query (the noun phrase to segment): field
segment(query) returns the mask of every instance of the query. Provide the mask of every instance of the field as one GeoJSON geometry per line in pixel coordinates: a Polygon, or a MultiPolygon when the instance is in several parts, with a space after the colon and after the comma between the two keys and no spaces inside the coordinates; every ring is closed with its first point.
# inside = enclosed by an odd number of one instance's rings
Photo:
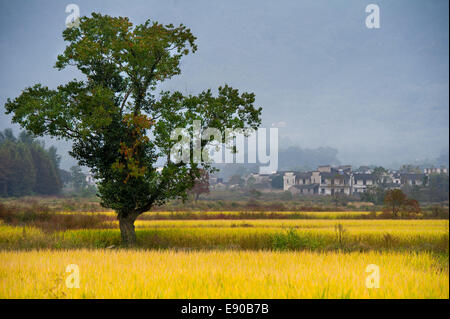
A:
{"type": "Polygon", "coordinates": [[[429,253],[412,254],[388,252],[349,253],[331,252],[326,253],[310,252],[235,251],[199,251],[195,252],[142,250],[82,250],[38,251],[28,251],[0,252],[0,298],[7,298],[406,298],[449,298],[448,272],[443,270],[445,262],[439,260],[429,253]],[[66,269],[67,264],[78,264],[80,274],[80,289],[67,289],[65,285],[66,269]],[[377,264],[380,269],[380,289],[367,289],[365,284],[368,274],[364,271],[369,264],[377,264]]]}
{"type": "Polygon", "coordinates": [[[70,217],[89,217],[88,221],[100,221],[94,226],[75,227],[73,220],[63,229],[49,228],[48,224],[36,222],[36,216],[21,223],[0,222],[0,298],[449,298],[449,220],[412,220],[360,219],[362,212],[303,212],[304,219],[291,218],[295,212],[264,212],[268,218],[233,218],[237,212],[219,212],[227,218],[203,218],[208,214],[217,217],[217,212],[158,212],[158,216],[147,213],[136,222],[138,245],[135,249],[120,248],[120,233],[113,212],[84,213],[58,212],[51,218],[46,215],[47,221],[70,217]],[[74,263],[79,268],[80,288],[67,288],[66,266],[74,263]],[[379,268],[379,288],[369,288],[365,283],[372,270],[366,269],[371,264],[379,268]],[[283,214],[290,218],[272,219],[283,214]]]}

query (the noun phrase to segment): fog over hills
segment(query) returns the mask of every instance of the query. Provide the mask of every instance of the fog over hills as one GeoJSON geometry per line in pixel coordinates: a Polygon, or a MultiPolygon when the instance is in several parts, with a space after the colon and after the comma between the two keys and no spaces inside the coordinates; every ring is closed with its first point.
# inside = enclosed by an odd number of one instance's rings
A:
{"type": "MultiPolygon", "coordinates": [[[[366,1],[349,0],[342,5],[335,1],[229,1],[225,2],[197,1],[89,1],[76,1],[83,16],[94,11],[104,14],[126,16],[134,23],[143,23],[148,17],[161,22],[187,25],[197,37],[198,51],[182,60],[182,74],[165,83],[161,89],[178,90],[184,93],[195,93],[227,83],[241,90],[255,92],[257,105],[263,108],[263,127],[279,127],[280,150],[294,146],[302,149],[280,152],[280,166],[308,166],[327,160],[356,166],[373,164],[394,167],[406,163],[448,164],[449,126],[449,36],[448,1],[377,1],[381,11],[381,29],[366,29],[364,22],[366,1]]],[[[19,128],[10,124],[11,117],[4,114],[4,104],[7,98],[15,98],[23,88],[38,83],[54,87],[81,75],[74,69],[59,72],[52,67],[65,45],[61,35],[67,15],[65,11],[66,2],[46,0],[37,2],[0,1],[0,66],[2,70],[0,81],[0,129],[13,127],[17,134],[19,128]]],[[[54,144],[63,156],[62,166],[67,169],[76,162],[67,155],[70,143],[45,138],[47,145],[54,144]]]]}

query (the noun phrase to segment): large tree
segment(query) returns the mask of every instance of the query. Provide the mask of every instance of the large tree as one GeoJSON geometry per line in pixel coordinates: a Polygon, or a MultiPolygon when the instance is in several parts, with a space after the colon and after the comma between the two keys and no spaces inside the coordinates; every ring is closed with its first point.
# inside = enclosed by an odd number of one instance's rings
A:
{"type": "MultiPolygon", "coordinates": [[[[93,13],[91,17],[82,17],[78,26],[66,29],[63,33],[64,40],[69,42],[63,54],[58,56],[55,67],[60,70],[70,66],[78,68],[84,75],[84,79],[75,79],[54,89],[38,84],[25,89],[20,96],[5,105],[7,112],[13,114],[13,120],[37,135],[49,135],[72,140],[73,146],[71,153],[81,164],[89,167],[99,182],[99,195],[104,206],[114,209],[117,213],[123,242],[132,246],[136,241],[134,222],[139,215],[170,199],[185,197],[203,170],[212,171],[211,165],[203,160],[194,160],[194,156],[189,156],[188,161],[175,161],[171,159],[171,149],[178,142],[171,139],[171,132],[181,127],[193,132],[193,122],[197,120],[202,131],[208,127],[217,129],[223,133],[226,128],[257,128],[260,123],[261,108],[254,107],[254,93],[241,93],[226,85],[218,88],[218,96],[214,96],[209,89],[197,95],[185,96],[179,92],[167,92],[155,93],[158,84],[180,73],[181,57],[197,50],[195,38],[189,29],[184,26],[163,25],[149,20],[142,24],[133,27],[128,18],[104,15],[93,13]],[[165,164],[162,171],[157,170],[156,163],[163,160],[165,164]]],[[[201,147],[205,147],[208,141],[202,140],[201,147]]]]}

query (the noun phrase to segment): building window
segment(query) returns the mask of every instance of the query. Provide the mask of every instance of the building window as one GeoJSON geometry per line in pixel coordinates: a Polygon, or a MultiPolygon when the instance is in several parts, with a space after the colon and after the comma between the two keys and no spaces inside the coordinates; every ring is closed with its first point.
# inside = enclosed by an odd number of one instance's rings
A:
{"type": "Polygon", "coordinates": [[[366,185],[366,180],[363,180],[363,185],[366,185]]]}
{"type": "Polygon", "coordinates": [[[321,190],[321,194],[324,194],[325,193],[325,189],[323,187],[321,190]]]}

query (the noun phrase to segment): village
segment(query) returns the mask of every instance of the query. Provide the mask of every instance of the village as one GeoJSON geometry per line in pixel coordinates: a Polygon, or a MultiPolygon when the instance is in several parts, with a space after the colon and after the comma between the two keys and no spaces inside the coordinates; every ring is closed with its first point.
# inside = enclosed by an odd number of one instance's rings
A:
{"type": "Polygon", "coordinates": [[[341,165],[336,167],[329,165],[318,166],[315,171],[280,171],[269,174],[252,173],[240,179],[233,175],[226,183],[221,178],[213,177],[210,178],[210,187],[213,189],[238,189],[244,185],[252,187],[261,191],[288,191],[293,194],[316,195],[333,195],[337,194],[350,195],[357,195],[367,192],[370,188],[381,184],[386,189],[399,189],[405,186],[426,186],[429,176],[433,174],[448,174],[448,169],[445,167],[433,168],[424,168],[420,173],[417,169],[413,172],[405,172],[402,170],[388,170],[381,168],[374,168],[367,166],[361,166],[353,171],[351,165],[341,165]],[[278,184],[275,180],[279,180],[278,184]]]}

